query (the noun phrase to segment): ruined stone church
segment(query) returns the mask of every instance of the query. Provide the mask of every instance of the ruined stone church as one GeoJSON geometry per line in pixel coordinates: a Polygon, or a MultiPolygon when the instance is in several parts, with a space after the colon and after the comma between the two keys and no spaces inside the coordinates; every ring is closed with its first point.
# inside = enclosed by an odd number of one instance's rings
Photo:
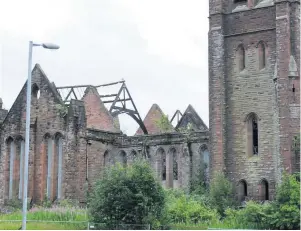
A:
{"type": "MultiPolygon", "coordinates": [[[[35,202],[42,201],[46,195],[50,200],[75,199],[82,203],[86,203],[86,192],[91,189],[105,167],[118,162],[126,166],[139,157],[146,159],[152,167],[159,181],[167,188],[188,188],[190,181],[196,177],[204,163],[210,180],[215,171],[224,172],[234,186],[239,200],[251,199],[270,200],[275,196],[275,188],[284,171],[292,173],[300,171],[300,153],[296,152],[293,146],[293,138],[300,133],[300,0],[209,0],[209,129],[191,105],[183,113],[176,111],[171,121],[167,121],[168,129],[162,129],[159,123],[164,114],[157,104],[152,105],[146,117],[142,120],[125,81],[116,82],[97,86],[86,85],[57,87],[45,74],[38,63],[34,67],[32,73],[32,82],[28,196],[35,202]],[[124,113],[136,121],[138,129],[134,136],[127,136],[120,131],[119,116],[124,113]],[[119,90],[110,94],[103,94],[102,89],[111,85],[119,86],[119,90]],[[179,117],[175,126],[170,122],[179,117]]],[[[4,109],[0,98],[0,205],[9,200],[22,198],[26,109],[26,82],[9,111],[4,109]]]]}

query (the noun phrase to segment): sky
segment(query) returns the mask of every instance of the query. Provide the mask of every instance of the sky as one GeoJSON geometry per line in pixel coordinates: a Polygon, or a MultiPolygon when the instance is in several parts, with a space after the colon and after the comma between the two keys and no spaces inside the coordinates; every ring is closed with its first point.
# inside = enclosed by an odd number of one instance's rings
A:
{"type": "MultiPolygon", "coordinates": [[[[0,0],[0,95],[7,110],[11,107],[27,78],[28,41],[32,40],[37,43],[50,42],[60,45],[60,50],[47,50],[40,47],[35,47],[33,53],[33,65],[38,62],[49,79],[58,86],[86,84],[97,85],[118,81],[124,79],[142,119],[145,117],[152,104],[157,103],[166,115],[171,117],[178,108],[183,113],[190,103],[208,126],[209,119],[208,90],[208,30],[209,26],[208,15],[209,1],[201,0],[77,0],[0,0]]],[[[123,114],[120,118],[121,130],[130,136],[137,130],[138,126],[129,116],[123,114]]],[[[104,93],[99,89],[100,94],[104,93]]]]}

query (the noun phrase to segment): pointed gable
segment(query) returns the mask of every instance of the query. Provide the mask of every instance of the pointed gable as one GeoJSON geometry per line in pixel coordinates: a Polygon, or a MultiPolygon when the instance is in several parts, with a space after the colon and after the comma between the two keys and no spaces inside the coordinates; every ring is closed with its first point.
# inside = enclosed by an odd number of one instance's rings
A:
{"type": "MultiPolygon", "coordinates": [[[[41,108],[42,111],[45,111],[50,104],[54,102],[55,103],[64,104],[61,97],[49,80],[39,64],[35,64],[35,65],[31,73],[32,75],[31,83],[32,85],[32,92],[31,103],[35,105],[37,99],[34,97],[35,91],[40,91],[41,95],[39,101],[43,101],[45,102],[41,108]]],[[[17,123],[21,124],[26,118],[26,105],[27,83],[27,79],[22,88],[13,104],[9,110],[6,114],[4,120],[3,118],[3,123],[13,123],[17,124],[17,123]]],[[[37,114],[35,107],[31,110],[31,121],[35,121],[37,114]]]]}
{"type": "MultiPolygon", "coordinates": [[[[154,103],[148,112],[143,122],[148,132],[148,134],[158,134],[163,133],[157,123],[165,115],[158,105],[154,103]]],[[[136,133],[136,135],[142,135],[144,134],[141,128],[139,128],[136,133]]],[[[171,124],[170,125],[171,130],[173,130],[173,128],[171,124]]]]}
{"type": "Polygon", "coordinates": [[[194,108],[190,105],[189,105],[183,115],[176,127],[176,129],[183,128],[187,129],[188,125],[191,125],[192,130],[197,131],[205,131],[209,129],[197,113],[194,108]]]}
{"type": "Polygon", "coordinates": [[[102,101],[101,102],[100,96],[96,88],[92,86],[89,86],[85,91],[85,93],[82,99],[84,101],[85,107],[87,124],[87,128],[92,128],[105,131],[114,132],[120,132],[120,130],[116,128],[113,117],[112,116],[107,109],[102,101]]]}
{"type": "Polygon", "coordinates": [[[47,88],[48,92],[52,93],[52,94],[57,102],[63,104],[63,101],[55,86],[53,82],[51,83],[39,64],[36,64],[33,69],[32,72],[32,85],[36,83],[39,87],[40,88],[43,86],[47,88]]]}

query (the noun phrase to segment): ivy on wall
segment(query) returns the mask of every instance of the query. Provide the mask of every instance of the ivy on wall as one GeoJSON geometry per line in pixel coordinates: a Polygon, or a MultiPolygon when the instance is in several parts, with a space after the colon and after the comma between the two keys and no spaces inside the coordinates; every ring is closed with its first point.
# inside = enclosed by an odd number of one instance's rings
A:
{"type": "Polygon", "coordinates": [[[56,109],[59,113],[61,117],[64,117],[68,112],[68,107],[66,105],[62,104],[56,104],[55,107],[56,109]]]}

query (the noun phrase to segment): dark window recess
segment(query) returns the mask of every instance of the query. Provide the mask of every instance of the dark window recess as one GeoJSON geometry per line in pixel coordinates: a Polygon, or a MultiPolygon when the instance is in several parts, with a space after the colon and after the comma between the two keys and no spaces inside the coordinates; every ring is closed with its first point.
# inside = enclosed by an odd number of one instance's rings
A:
{"type": "Polygon", "coordinates": [[[163,161],[162,166],[162,180],[166,180],[166,158],[163,158],[163,159],[162,163],[163,161]]]}
{"type": "Polygon", "coordinates": [[[174,180],[178,180],[178,165],[177,161],[176,154],[174,154],[173,159],[173,178],[174,180]]]}
{"type": "Polygon", "coordinates": [[[258,154],[258,126],[257,121],[254,117],[252,121],[253,137],[253,154],[256,155],[258,154]]]}

